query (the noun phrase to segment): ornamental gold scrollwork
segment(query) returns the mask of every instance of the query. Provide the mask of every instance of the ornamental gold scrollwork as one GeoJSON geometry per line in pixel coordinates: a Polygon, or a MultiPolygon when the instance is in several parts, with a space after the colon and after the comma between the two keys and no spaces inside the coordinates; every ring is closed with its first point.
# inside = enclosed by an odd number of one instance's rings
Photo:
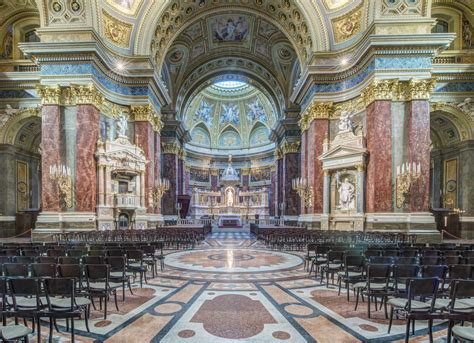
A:
{"type": "Polygon", "coordinates": [[[283,156],[290,153],[298,153],[299,151],[300,143],[299,141],[291,142],[285,141],[282,145],[281,143],[280,149],[283,156]]]}
{"type": "Polygon", "coordinates": [[[155,132],[160,132],[164,125],[159,114],[158,115],[151,105],[139,105],[131,107],[131,117],[133,121],[145,121],[149,122],[152,126],[155,132]]]}
{"type": "Polygon", "coordinates": [[[329,119],[331,116],[334,110],[332,102],[319,102],[313,100],[313,101],[302,115],[298,123],[302,131],[308,130],[313,120],[318,119],[329,119]]]}

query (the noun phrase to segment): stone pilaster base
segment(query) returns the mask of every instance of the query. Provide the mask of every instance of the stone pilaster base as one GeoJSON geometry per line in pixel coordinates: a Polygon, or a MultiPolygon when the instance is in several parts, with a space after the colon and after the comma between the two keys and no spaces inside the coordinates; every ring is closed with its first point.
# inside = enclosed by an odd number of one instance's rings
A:
{"type": "Polygon", "coordinates": [[[71,231],[92,231],[96,230],[96,214],[87,212],[65,212],[61,213],[53,212],[42,212],[38,217],[36,228],[32,233],[32,241],[52,241],[55,233],[71,231]]]}
{"type": "Polygon", "coordinates": [[[16,234],[16,220],[15,216],[0,216],[0,238],[14,237],[16,234]]]}

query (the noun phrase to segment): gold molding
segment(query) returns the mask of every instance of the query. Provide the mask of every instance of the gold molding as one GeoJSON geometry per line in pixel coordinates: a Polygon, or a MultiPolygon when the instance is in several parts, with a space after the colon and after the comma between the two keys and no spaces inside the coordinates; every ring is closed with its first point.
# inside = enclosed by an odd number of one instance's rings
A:
{"type": "Polygon", "coordinates": [[[398,86],[398,79],[379,80],[375,79],[361,94],[363,100],[366,106],[370,105],[373,102],[377,100],[392,100],[394,97],[395,91],[398,86]]]}
{"type": "Polygon", "coordinates": [[[358,7],[347,13],[337,18],[332,19],[331,22],[334,34],[334,40],[336,44],[341,43],[348,40],[358,33],[359,33],[361,29],[362,15],[362,6],[358,6],[358,7]]]}
{"type": "Polygon", "coordinates": [[[318,119],[329,119],[333,112],[334,108],[332,102],[319,102],[314,99],[312,102],[304,112],[301,117],[298,123],[302,131],[308,130],[313,120],[318,119]]]}
{"type": "Polygon", "coordinates": [[[275,159],[278,160],[282,159],[283,158],[283,154],[282,149],[281,150],[278,146],[275,150],[274,155],[275,153],[275,159]]]}
{"type": "Polygon", "coordinates": [[[416,100],[429,100],[431,93],[434,89],[436,84],[436,78],[432,78],[430,79],[426,79],[418,80],[412,79],[406,84],[405,88],[406,97],[407,101],[416,100]]]}
{"type": "Polygon", "coordinates": [[[57,86],[53,87],[38,86],[37,85],[36,90],[41,100],[41,104],[44,105],[60,105],[61,103],[61,99],[62,91],[58,84],[57,86]]]}
{"type": "Polygon", "coordinates": [[[210,175],[213,176],[218,176],[219,174],[219,169],[217,168],[210,168],[209,171],[210,175]]]}
{"type": "Polygon", "coordinates": [[[250,175],[251,171],[251,169],[249,168],[241,168],[240,171],[242,176],[246,176],[250,175]]]}
{"type": "Polygon", "coordinates": [[[99,109],[103,107],[105,102],[106,102],[104,97],[97,89],[94,85],[90,84],[91,85],[71,85],[66,87],[54,86],[44,86],[40,85],[36,87],[37,92],[41,99],[41,105],[55,105],[66,106],[91,104],[99,109]]]}
{"type": "Polygon", "coordinates": [[[182,160],[185,160],[186,156],[186,151],[182,148],[181,147],[178,153],[178,158],[182,160]]]}

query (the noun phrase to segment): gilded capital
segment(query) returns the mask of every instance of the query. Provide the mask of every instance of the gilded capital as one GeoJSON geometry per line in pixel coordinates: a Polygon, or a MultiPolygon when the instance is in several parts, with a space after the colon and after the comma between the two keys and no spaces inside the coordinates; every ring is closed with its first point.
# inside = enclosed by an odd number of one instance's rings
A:
{"type": "Polygon", "coordinates": [[[365,169],[365,165],[363,164],[360,164],[356,165],[356,168],[358,172],[363,172],[365,169]]]}
{"type": "Polygon", "coordinates": [[[275,155],[275,159],[278,160],[279,160],[283,158],[283,154],[282,149],[278,148],[276,148],[274,153],[275,155]]]}
{"type": "Polygon", "coordinates": [[[62,94],[61,87],[58,85],[53,87],[41,86],[37,86],[36,89],[38,94],[41,99],[41,104],[44,105],[60,105],[61,103],[61,96],[62,94]]]}
{"type": "Polygon", "coordinates": [[[163,123],[159,114],[158,115],[151,105],[135,105],[131,107],[131,119],[136,122],[144,121],[148,122],[152,125],[153,131],[160,132],[163,127],[163,123]]]}
{"type": "Polygon", "coordinates": [[[94,85],[90,85],[86,86],[82,85],[71,85],[70,89],[70,93],[72,98],[71,101],[77,105],[91,104],[98,108],[100,108],[105,100],[103,95],[98,91],[94,85]]]}
{"type": "Polygon", "coordinates": [[[240,169],[240,171],[242,176],[246,176],[250,175],[251,169],[249,168],[244,168],[240,169]]]}
{"type": "Polygon", "coordinates": [[[174,142],[172,143],[162,143],[162,153],[165,154],[171,154],[178,155],[181,149],[180,145],[178,143],[174,142]]]}
{"type": "Polygon", "coordinates": [[[215,168],[210,168],[209,171],[211,176],[218,176],[219,174],[219,169],[215,168]]]}
{"type": "Polygon", "coordinates": [[[398,87],[398,79],[380,80],[375,79],[362,93],[362,98],[366,106],[370,105],[373,102],[377,100],[393,100],[397,93],[398,87]]]}
{"type": "Polygon", "coordinates": [[[291,142],[285,141],[280,147],[281,150],[283,155],[285,155],[289,153],[297,153],[299,152],[300,142],[291,142]]]}
{"type": "Polygon", "coordinates": [[[186,151],[182,148],[181,147],[178,153],[178,158],[182,160],[184,160],[186,157],[186,151]]]}
{"type": "Polygon", "coordinates": [[[429,100],[431,93],[434,89],[436,84],[436,79],[433,78],[429,79],[424,79],[418,80],[412,79],[407,83],[406,90],[406,97],[407,101],[416,100],[429,100]]]}
{"type": "Polygon", "coordinates": [[[318,102],[314,100],[313,101],[302,115],[298,123],[302,131],[308,130],[313,120],[318,119],[329,119],[332,114],[334,109],[332,102],[318,102]]]}

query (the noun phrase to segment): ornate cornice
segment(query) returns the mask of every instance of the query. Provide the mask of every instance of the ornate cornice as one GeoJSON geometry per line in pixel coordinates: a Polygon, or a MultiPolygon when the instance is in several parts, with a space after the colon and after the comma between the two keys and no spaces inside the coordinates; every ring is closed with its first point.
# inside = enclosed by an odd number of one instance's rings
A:
{"type": "Polygon", "coordinates": [[[151,105],[137,105],[131,107],[131,119],[136,122],[139,121],[144,121],[149,122],[152,126],[154,131],[160,132],[164,125],[159,114],[158,115],[151,105]]]}
{"type": "Polygon", "coordinates": [[[210,168],[209,171],[210,175],[213,176],[218,176],[219,174],[219,169],[217,168],[210,168]]]}
{"type": "Polygon", "coordinates": [[[433,78],[428,79],[411,79],[407,81],[401,81],[397,79],[379,80],[375,80],[363,91],[362,96],[366,106],[377,100],[403,101],[422,100],[429,100],[431,93],[434,89],[437,81],[433,78]]]}
{"type": "Polygon", "coordinates": [[[178,153],[178,158],[182,160],[185,160],[186,156],[186,151],[182,148],[181,147],[178,153]]]}
{"type": "Polygon", "coordinates": [[[61,103],[61,97],[62,91],[60,87],[59,86],[51,87],[37,86],[36,89],[39,96],[41,100],[41,104],[44,105],[60,105],[61,103]]]}
{"type": "Polygon", "coordinates": [[[275,151],[275,159],[278,160],[282,159],[283,158],[283,154],[282,149],[278,148],[276,148],[275,151]]]}
{"type": "Polygon", "coordinates": [[[307,130],[311,124],[313,120],[318,119],[329,119],[333,112],[333,102],[319,102],[314,100],[303,113],[298,123],[302,131],[307,130]]]}

